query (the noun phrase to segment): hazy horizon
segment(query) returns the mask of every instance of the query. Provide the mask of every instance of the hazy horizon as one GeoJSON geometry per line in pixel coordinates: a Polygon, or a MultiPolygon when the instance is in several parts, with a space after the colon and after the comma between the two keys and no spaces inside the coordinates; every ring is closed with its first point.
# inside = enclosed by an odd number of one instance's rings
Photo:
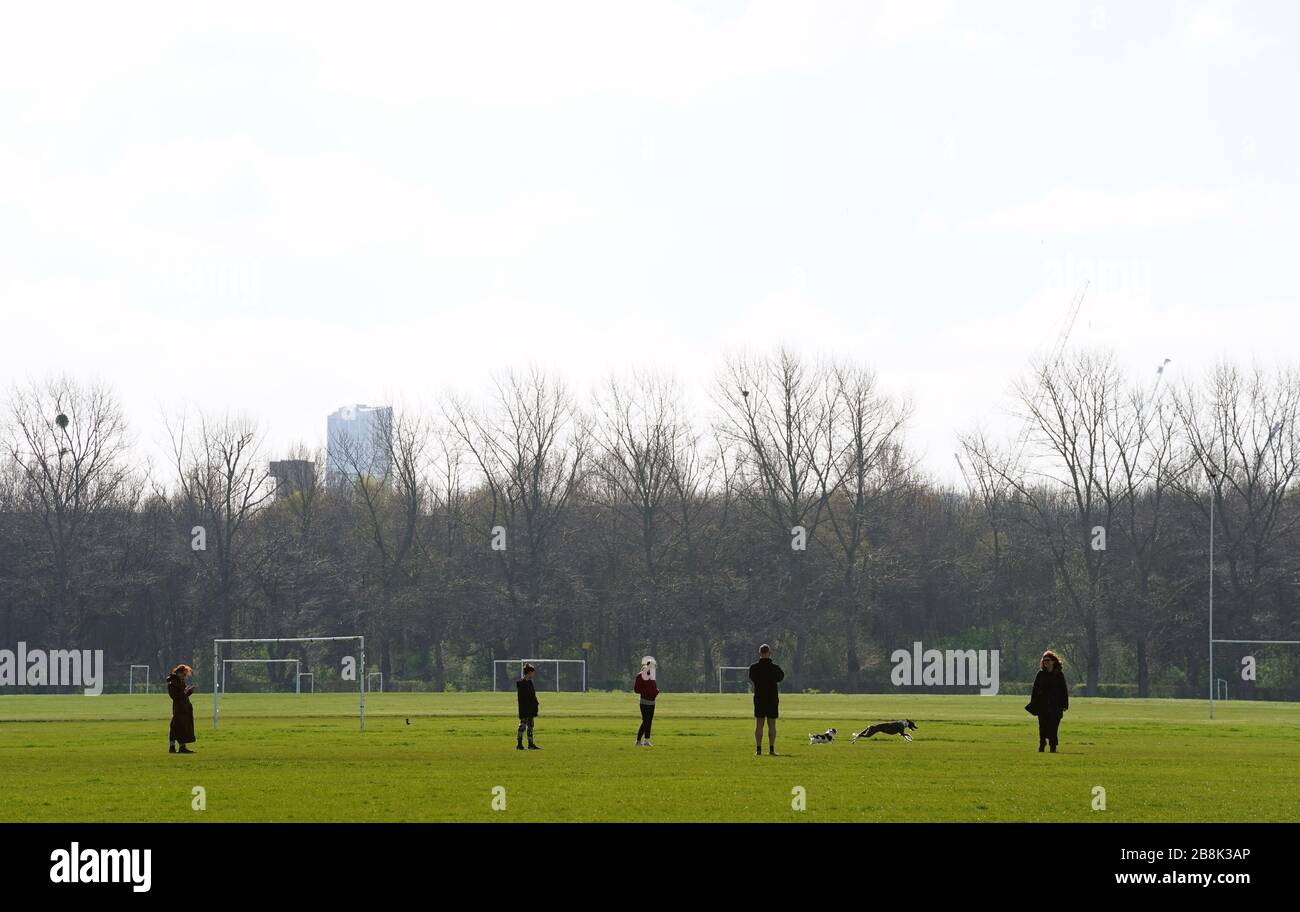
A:
{"type": "Polygon", "coordinates": [[[729,353],[776,348],[854,359],[876,368],[883,388],[915,401],[907,438],[929,474],[956,481],[956,434],[980,425],[1014,438],[1008,387],[1048,348],[1083,279],[1091,280],[1070,344],[1110,348],[1135,378],[1169,359],[1170,382],[1201,376],[1218,359],[1291,364],[1300,332],[1300,281],[1291,265],[1300,235],[1300,137],[1287,90],[1300,82],[1296,9],[1285,4],[811,4],[719,2],[624,8],[608,4],[403,6],[366,18],[316,6],[231,4],[207,11],[160,6],[16,9],[0,42],[0,112],[8,126],[0,152],[1,387],[56,373],[113,384],[145,453],[161,459],[162,415],[182,407],[250,414],[266,427],[268,459],[324,438],[325,415],[343,405],[483,394],[493,373],[535,365],[564,378],[582,399],[612,371],[644,366],[676,375],[696,419],[705,420],[713,377],[729,353]]]}

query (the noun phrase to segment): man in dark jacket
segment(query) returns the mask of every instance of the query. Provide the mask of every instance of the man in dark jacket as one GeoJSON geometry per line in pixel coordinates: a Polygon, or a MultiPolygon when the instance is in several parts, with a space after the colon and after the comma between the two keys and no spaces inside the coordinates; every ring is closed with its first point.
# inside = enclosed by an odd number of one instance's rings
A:
{"type": "Polygon", "coordinates": [[[754,712],[756,720],[755,734],[756,744],[756,756],[762,756],[762,736],[764,719],[767,723],[770,755],[775,756],[776,722],[779,716],[779,690],[778,685],[784,678],[784,671],[770,659],[771,650],[767,644],[762,644],[759,650],[760,659],[749,667],[749,678],[753,685],[754,712]]]}
{"type": "Polygon", "coordinates": [[[1034,681],[1030,702],[1026,708],[1038,718],[1040,739],[1039,752],[1050,742],[1050,752],[1057,752],[1059,727],[1063,714],[1068,708],[1068,691],[1059,657],[1052,650],[1044,651],[1040,663],[1040,669],[1034,681]]]}
{"type": "Polygon", "coordinates": [[[172,701],[172,716],[169,733],[169,753],[195,753],[187,748],[187,744],[195,742],[193,708],[189,698],[193,691],[193,687],[189,685],[193,671],[188,665],[180,664],[173,669],[166,678],[168,694],[172,701]],[[179,752],[175,746],[178,741],[180,745],[179,752]]]}
{"type": "Polygon", "coordinates": [[[517,731],[517,750],[523,750],[523,735],[527,732],[529,750],[541,749],[534,743],[534,721],[539,712],[539,705],[533,681],[535,667],[527,663],[523,669],[523,676],[516,681],[518,703],[519,725],[517,731]]]}

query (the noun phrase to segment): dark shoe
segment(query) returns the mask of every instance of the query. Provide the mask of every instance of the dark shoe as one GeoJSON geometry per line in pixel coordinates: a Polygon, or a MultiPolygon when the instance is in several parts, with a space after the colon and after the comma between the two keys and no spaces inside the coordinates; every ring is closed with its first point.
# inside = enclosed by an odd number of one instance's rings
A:
{"type": "Polygon", "coordinates": [[[1050,752],[1052,753],[1056,753],[1057,751],[1057,746],[1053,744],[1050,748],[1050,752]]]}
{"type": "Polygon", "coordinates": [[[1038,752],[1044,752],[1046,746],[1045,743],[1040,743],[1040,744],[1038,748],[1038,752]]]}
{"type": "Polygon", "coordinates": [[[517,743],[516,748],[518,750],[523,750],[525,749],[522,743],[517,743]]]}
{"type": "Polygon", "coordinates": [[[188,749],[186,746],[182,745],[176,753],[189,754],[194,754],[195,752],[188,749]]]}
{"type": "Polygon", "coordinates": [[[756,749],[755,757],[761,757],[762,755],[762,750],[763,749],[760,748],[756,749]]]}
{"type": "Polygon", "coordinates": [[[773,749],[769,749],[768,754],[770,756],[778,756],[777,752],[773,749]]]}
{"type": "Polygon", "coordinates": [[[169,746],[168,752],[171,753],[176,753],[176,749],[174,744],[170,745],[169,746]]]}
{"type": "Polygon", "coordinates": [[[527,748],[529,750],[540,750],[540,747],[534,743],[530,743],[527,748]]]}

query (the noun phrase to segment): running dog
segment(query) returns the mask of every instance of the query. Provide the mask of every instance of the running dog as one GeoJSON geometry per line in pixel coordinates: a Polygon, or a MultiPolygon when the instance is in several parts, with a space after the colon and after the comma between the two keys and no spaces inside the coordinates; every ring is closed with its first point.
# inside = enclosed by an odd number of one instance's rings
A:
{"type": "Polygon", "coordinates": [[[810,744],[815,744],[832,743],[837,732],[836,728],[829,728],[826,732],[819,734],[809,733],[810,744]]]}
{"type": "Polygon", "coordinates": [[[901,720],[875,724],[852,736],[852,744],[861,738],[868,738],[878,733],[898,735],[910,743],[913,739],[907,730],[917,730],[916,724],[911,720],[901,720]]]}

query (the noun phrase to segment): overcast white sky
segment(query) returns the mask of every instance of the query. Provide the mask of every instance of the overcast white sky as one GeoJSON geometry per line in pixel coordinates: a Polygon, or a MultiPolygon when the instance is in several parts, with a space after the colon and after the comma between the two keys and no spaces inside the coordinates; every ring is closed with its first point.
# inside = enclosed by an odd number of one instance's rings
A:
{"type": "Polygon", "coordinates": [[[1220,356],[1271,363],[1296,356],[1300,335],[1299,6],[1285,3],[728,3],[212,4],[205,13],[175,4],[20,4],[7,9],[0,54],[0,385],[61,371],[115,385],[145,451],[162,438],[161,411],[186,405],[251,413],[267,427],[273,456],[295,441],[323,443],[326,413],[344,404],[483,392],[493,371],[535,363],[564,375],[581,394],[611,371],[641,364],[677,373],[704,419],[708,387],[727,352],[786,344],[809,354],[839,354],[874,364],[886,386],[915,400],[910,439],[931,471],[951,478],[956,431],[1003,426],[1009,383],[1048,346],[1081,280],[1093,278],[1072,342],[1112,346],[1136,375],[1171,357],[1171,378],[1197,375],[1220,356]]]}

